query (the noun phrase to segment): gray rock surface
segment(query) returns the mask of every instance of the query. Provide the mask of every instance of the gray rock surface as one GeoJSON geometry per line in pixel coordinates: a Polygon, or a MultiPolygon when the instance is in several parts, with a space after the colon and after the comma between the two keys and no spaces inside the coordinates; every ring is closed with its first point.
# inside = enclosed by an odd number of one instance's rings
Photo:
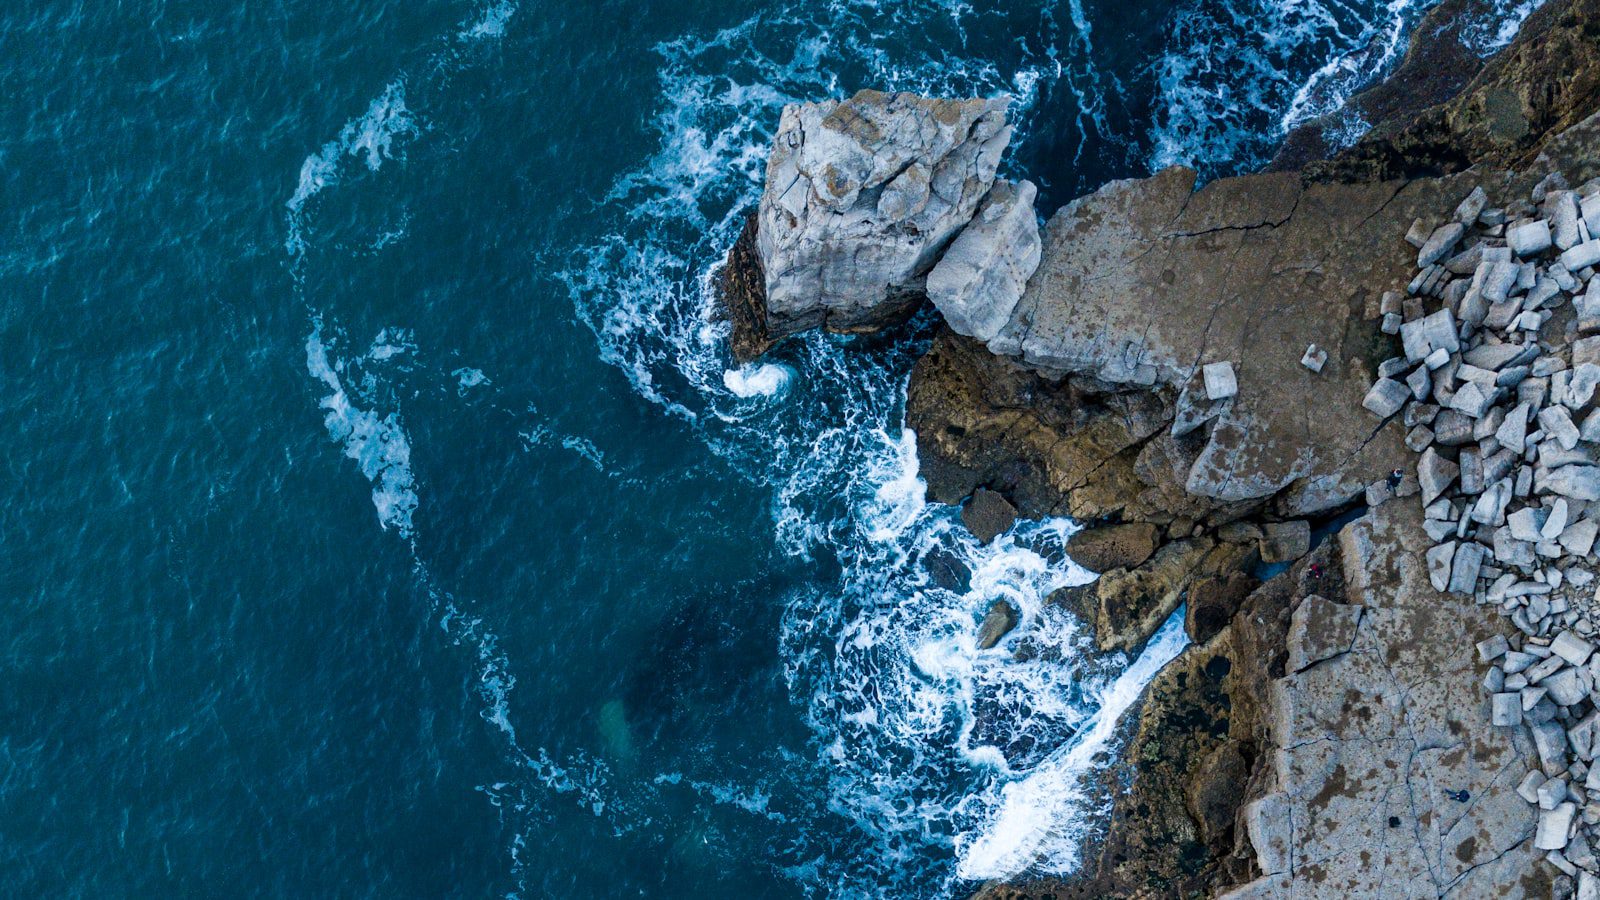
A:
{"type": "Polygon", "coordinates": [[[1329,601],[1307,597],[1291,626],[1290,671],[1274,683],[1270,704],[1274,751],[1266,795],[1251,808],[1246,824],[1263,877],[1226,896],[1299,898],[1496,897],[1524,896],[1522,880],[1541,853],[1530,842],[1538,820],[1514,789],[1534,757],[1530,742],[1516,731],[1487,728],[1489,701],[1477,692],[1473,640],[1488,640],[1499,627],[1493,612],[1434,590],[1421,560],[1428,544],[1415,503],[1386,503],[1339,535],[1347,582],[1346,606],[1334,616],[1329,601]],[[1307,651],[1301,630],[1317,635],[1317,649],[1307,651]]]}
{"type": "Polygon", "coordinates": [[[927,277],[927,295],[955,332],[982,340],[992,339],[1007,322],[1029,279],[1039,264],[1041,243],[1034,207],[1037,188],[1027,180],[1015,185],[999,180],[982,201],[973,219],[965,226],[927,277]]]}
{"type": "Polygon", "coordinates": [[[758,212],[757,248],[765,280],[766,329],[774,336],[820,326],[839,331],[871,330],[905,313],[922,297],[923,281],[952,240],[971,219],[995,182],[995,172],[1012,132],[1005,119],[1008,99],[943,100],[868,90],[845,100],[785,106],[768,163],[766,186],[758,212]]]}

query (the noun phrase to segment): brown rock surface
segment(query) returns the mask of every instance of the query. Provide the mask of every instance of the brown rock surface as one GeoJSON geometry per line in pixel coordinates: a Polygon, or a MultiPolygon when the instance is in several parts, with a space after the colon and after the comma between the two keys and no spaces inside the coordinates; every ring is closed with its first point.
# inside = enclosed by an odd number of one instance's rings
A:
{"type": "Polygon", "coordinates": [[[986,544],[1011,527],[1017,517],[1017,509],[998,492],[979,488],[962,509],[962,522],[981,543],[986,544]]]}
{"type": "Polygon", "coordinates": [[[1096,573],[1138,566],[1153,555],[1160,542],[1160,530],[1147,523],[1130,523],[1086,529],[1074,535],[1066,548],[1067,555],[1080,565],[1096,573]]]}

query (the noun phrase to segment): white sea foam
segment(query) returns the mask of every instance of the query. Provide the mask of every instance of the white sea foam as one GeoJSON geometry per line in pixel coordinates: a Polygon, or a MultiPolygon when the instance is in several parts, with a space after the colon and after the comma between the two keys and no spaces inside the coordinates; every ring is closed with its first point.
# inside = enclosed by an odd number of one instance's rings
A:
{"type": "MultiPolygon", "coordinates": [[[[397,361],[414,353],[418,346],[410,331],[387,329],[377,336],[366,354],[341,360],[333,354],[337,326],[306,291],[306,272],[314,246],[315,198],[331,187],[378,174],[388,161],[400,159],[404,143],[422,136],[424,128],[406,103],[405,76],[391,81],[367,107],[303,162],[295,190],[285,204],[288,211],[286,244],[296,297],[305,305],[311,330],[305,344],[307,372],[327,391],[320,401],[330,439],[340,444],[372,486],[372,496],[382,528],[396,530],[410,547],[414,576],[427,593],[434,618],[449,641],[471,653],[478,671],[477,686],[482,718],[504,736],[511,761],[520,766],[527,778],[479,787],[493,805],[525,817],[546,794],[571,797],[596,816],[607,816],[618,835],[634,827],[626,806],[609,789],[607,764],[580,751],[558,761],[545,747],[524,748],[512,719],[510,698],[517,679],[496,635],[435,579],[419,554],[415,513],[421,504],[412,462],[413,447],[399,411],[378,412],[378,395],[389,394],[384,373],[407,370],[397,361]]],[[[455,34],[459,41],[499,36],[516,6],[498,1],[455,34]]],[[[446,42],[431,56],[425,69],[433,77],[447,77],[464,57],[446,42]]],[[[526,840],[517,832],[507,848],[514,874],[520,874],[526,840]]],[[[488,380],[475,368],[454,371],[460,391],[488,380]]],[[[581,439],[567,438],[562,442],[600,466],[600,451],[581,439]]],[[[369,250],[381,250],[398,232],[377,240],[369,250]]]]}
{"type": "Polygon", "coordinates": [[[1466,45],[1483,56],[1489,56],[1508,45],[1513,41],[1527,17],[1544,5],[1545,0],[1494,0],[1492,8],[1478,17],[1464,29],[1463,35],[1466,45]]]}
{"type": "Polygon", "coordinates": [[[330,392],[319,402],[325,413],[324,422],[331,439],[343,446],[346,456],[356,461],[361,472],[372,485],[372,498],[381,525],[386,529],[392,527],[407,539],[413,535],[413,514],[419,503],[412,469],[410,443],[397,413],[382,415],[359,407],[351,400],[322,339],[323,326],[320,319],[313,319],[313,330],[306,340],[306,364],[309,373],[323,383],[330,392]]]}
{"type": "Polygon", "coordinates": [[[784,365],[769,363],[761,364],[750,364],[724,372],[723,379],[725,387],[736,396],[745,399],[760,397],[772,397],[782,393],[795,373],[784,365]]]}
{"type": "Polygon", "coordinates": [[[470,389],[492,383],[487,375],[480,369],[463,367],[450,372],[457,379],[458,393],[464,396],[470,389]]]}
{"type": "Polygon", "coordinates": [[[1099,706],[1081,733],[1024,777],[1003,786],[999,807],[987,816],[980,830],[957,837],[959,876],[971,880],[1012,877],[1030,870],[1056,871],[1074,867],[1089,823],[1086,812],[1097,812],[1106,804],[1090,799],[1086,778],[1103,764],[1122,716],[1142,695],[1146,684],[1189,643],[1183,628],[1184,612],[1181,608],[1172,615],[1133,664],[1095,698],[1099,706]]]}

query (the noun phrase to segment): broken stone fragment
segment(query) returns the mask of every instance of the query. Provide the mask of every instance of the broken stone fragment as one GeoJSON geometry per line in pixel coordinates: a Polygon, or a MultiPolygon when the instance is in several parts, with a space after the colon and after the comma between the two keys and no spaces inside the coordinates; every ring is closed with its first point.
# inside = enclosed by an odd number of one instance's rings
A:
{"type": "Polygon", "coordinates": [[[1518,257],[1528,257],[1536,255],[1552,247],[1552,235],[1549,223],[1542,220],[1533,220],[1510,228],[1507,235],[1508,244],[1518,257]]]}
{"type": "Polygon", "coordinates": [[[1581,217],[1577,198],[1574,192],[1566,190],[1552,193],[1547,199],[1545,213],[1551,224],[1554,245],[1559,249],[1566,250],[1580,242],[1579,224],[1581,217]]]}
{"type": "Polygon", "coordinates": [[[1542,527],[1548,515],[1547,511],[1539,507],[1528,507],[1513,512],[1506,519],[1512,537],[1519,541],[1536,543],[1542,540],[1542,527]]]}
{"type": "Polygon", "coordinates": [[[1041,258],[1041,241],[1034,209],[1036,186],[1027,180],[1015,185],[999,180],[987,193],[970,222],[964,227],[928,275],[925,289],[932,303],[943,315],[954,331],[986,342],[993,339],[1008,321],[1041,258]]]}
{"type": "Polygon", "coordinates": [[[1572,668],[1565,668],[1545,678],[1541,684],[1547,689],[1552,700],[1562,707],[1577,705],[1589,695],[1589,687],[1580,676],[1579,670],[1572,668]]]}
{"type": "Polygon", "coordinates": [[[1593,520],[1586,520],[1568,525],[1558,540],[1559,544],[1570,553],[1577,556],[1588,556],[1593,549],[1597,534],[1600,533],[1600,523],[1593,520]]]}
{"type": "Polygon", "coordinates": [[[1411,397],[1411,390],[1400,382],[1385,378],[1381,378],[1376,381],[1363,400],[1363,406],[1379,418],[1388,418],[1398,413],[1411,397]]]}
{"type": "Polygon", "coordinates": [[[1568,834],[1577,811],[1576,805],[1570,802],[1563,802],[1553,810],[1541,810],[1534,838],[1534,847],[1544,850],[1560,850],[1568,845],[1568,834]]]}
{"type": "Polygon", "coordinates": [[[1479,574],[1486,552],[1482,545],[1475,543],[1465,543],[1458,547],[1454,556],[1451,578],[1448,586],[1449,592],[1466,595],[1470,595],[1475,591],[1479,574]]]}
{"type": "Polygon", "coordinates": [[[1235,396],[1239,390],[1232,363],[1228,361],[1220,361],[1202,366],[1202,373],[1207,399],[1214,401],[1224,400],[1235,396]]]}
{"type": "Polygon", "coordinates": [[[1459,542],[1449,541],[1437,545],[1426,551],[1425,555],[1430,581],[1435,589],[1442,593],[1449,589],[1453,560],[1459,542]]]}
{"type": "Polygon", "coordinates": [[[1436,263],[1450,253],[1465,233],[1465,226],[1459,222],[1449,222],[1434,230],[1418,252],[1417,263],[1418,268],[1425,268],[1436,263]]]}
{"type": "Polygon", "coordinates": [[[1561,254],[1560,262],[1568,271],[1576,273],[1583,269],[1600,264],[1600,240],[1591,240],[1572,247],[1561,254]]]}
{"type": "Polygon", "coordinates": [[[1468,226],[1475,224],[1487,206],[1488,198],[1486,193],[1482,186],[1475,186],[1471,192],[1461,202],[1456,209],[1454,215],[1456,221],[1468,226]]]}
{"type": "Polygon", "coordinates": [[[1328,358],[1328,353],[1312,342],[1307,348],[1301,359],[1302,365],[1313,372],[1320,373],[1324,367],[1328,358]]]}
{"type": "Polygon", "coordinates": [[[1475,645],[1481,662],[1491,662],[1501,657],[1509,651],[1509,642],[1504,635],[1497,634],[1475,645]]]}
{"type": "Polygon", "coordinates": [[[1562,773],[1567,767],[1566,758],[1568,742],[1565,730],[1558,724],[1548,721],[1533,725],[1530,729],[1543,773],[1553,777],[1562,773]]]}
{"type": "Polygon", "coordinates": [[[1491,699],[1491,724],[1497,727],[1513,727],[1522,724],[1522,707],[1519,694],[1513,692],[1495,693],[1491,699]]]}
{"type": "Polygon", "coordinates": [[[1267,523],[1262,526],[1262,535],[1259,546],[1262,561],[1270,564],[1275,563],[1290,562],[1303,556],[1310,550],[1310,524],[1305,519],[1285,522],[1267,523]]]}
{"type": "Polygon", "coordinates": [[[1419,458],[1417,472],[1421,492],[1422,502],[1425,506],[1432,503],[1443,494],[1456,479],[1460,471],[1458,464],[1442,456],[1432,447],[1428,447],[1419,458]]]}
{"type": "Polygon", "coordinates": [[[1578,500],[1589,501],[1600,500],[1600,466],[1590,465],[1569,465],[1547,473],[1537,481],[1537,489],[1544,493],[1551,493],[1578,500]]]}
{"type": "Polygon", "coordinates": [[[1514,407],[1510,412],[1505,415],[1505,419],[1495,433],[1495,437],[1501,446],[1519,454],[1523,451],[1531,409],[1531,404],[1524,402],[1514,407]]]}

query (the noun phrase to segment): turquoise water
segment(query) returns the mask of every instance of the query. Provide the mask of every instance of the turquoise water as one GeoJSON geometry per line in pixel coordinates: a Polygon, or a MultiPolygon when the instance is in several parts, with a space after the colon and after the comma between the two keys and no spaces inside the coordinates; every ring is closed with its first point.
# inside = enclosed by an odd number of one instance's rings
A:
{"type": "Polygon", "coordinates": [[[1072,523],[1032,523],[982,549],[921,495],[913,440],[902,430],[904,382],[931,320],[867,341],[811,336],[783,346],[764,367],[731,371],[703,287],[758,190],[765,146],[782,103],[872,86],[946,93],[1015,93],[1020,131],[1011,167],[1043,181],[1046,211],[1095,185],[1182,158],[1212,176],[1256,165],[1288,122],[1348,93],[1339,60],[1377,58],[1420,14],[1415,4],[989,2],[657,3],[418,2],[21,3],[1,9],[6,220],[0,297],[0,434],[6,435],[0,518],[0,863],[6,896],[697,896],[952,896],[991,876],[1070,869],[1100,798],[1077,777],[1102,763],[1116,714],[1183,638],[1169,628],[1140,661],[1089,661],[1082,627],[1041,599],[1084,577],[1059,552],[1072,523]],[[1000,595],[1022,608],[1025,627],[1005,650],[974,652],[976,619],[1000,595]]]}

